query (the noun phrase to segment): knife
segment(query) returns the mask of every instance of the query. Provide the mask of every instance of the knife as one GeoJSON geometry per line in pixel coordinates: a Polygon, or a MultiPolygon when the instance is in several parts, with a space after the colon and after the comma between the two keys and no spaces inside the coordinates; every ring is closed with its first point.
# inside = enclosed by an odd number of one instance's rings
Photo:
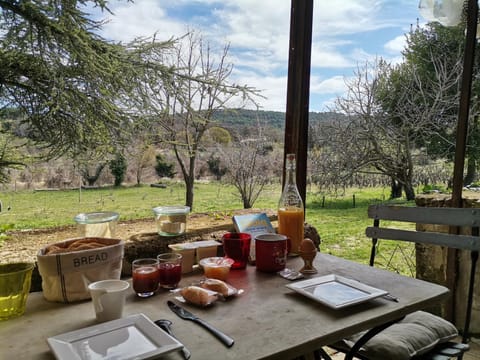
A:
{"type": "Polygon", "coordinates": [[[176,314],[183,319],[192,321],[198,323],[209,331],[225,344],[228,348],[234,345],[234,339],[225,334],[214,327],[205,321],[199,318],[180,306],[169,300],[167,304],[172,311],[176,314]]]}
{"type": "MultiPolygon", "coordinates": [[[[176,337],[171,329],[172,322],[168,320],[164,319],[162,319],[154,321],[155,324],[161,328],[170,335],[175,338],[177,338],[176,337]]],[[[186,360],[190,359],[191,355],[191,353],[184,345],[181,350],[184,358],[186,360]]]]}

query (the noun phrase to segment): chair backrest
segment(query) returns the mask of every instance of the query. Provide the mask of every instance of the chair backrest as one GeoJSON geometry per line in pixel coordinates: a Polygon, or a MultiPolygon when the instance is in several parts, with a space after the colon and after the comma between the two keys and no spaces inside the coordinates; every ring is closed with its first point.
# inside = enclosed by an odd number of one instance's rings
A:
{"type": "Polygon", "coordinates": [[[471,316],[476,267],[480,249],[479,229],[480,225],[480,209],[468,208],[412,207],[389,205],[373,205],[368,208],[368,216],[374,220],[373,226],[366,229],[366,236],[372,239],[372,246],[370,260],[370,265],[373,266],[375,258],[378,239],[402,241],[447,247],[453,249],[471,251],[471,265],[463,337],[465,342],[468,336],[471,316]],[[449,226],[450,232],[446,233],[435,230],[423,231],[398,229],[380,226],[381,220],[422,224],[449,226]],[[458,228],[471,228],[471,235],[460,235],[458,228]]]}

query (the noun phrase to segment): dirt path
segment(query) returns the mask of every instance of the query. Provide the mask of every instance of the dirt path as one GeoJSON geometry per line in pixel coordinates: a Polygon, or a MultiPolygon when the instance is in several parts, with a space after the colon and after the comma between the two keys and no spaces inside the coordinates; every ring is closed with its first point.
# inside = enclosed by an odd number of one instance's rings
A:
{"type": "MultiPolygon", "coordinates": [[[[50,244],[80,236],[76,225],[68,226],[45,229],[25,231],[17,231],[8,233],[9,237],[0,246],[0,263],[9,263],[22,261],[31,262],[35,262],[37,253],[40,249],[50,244]]],[[[116,229],[116,237],[126,240],[132,235],[147,232],[154,232],[156,229],[154,221],[150,220],[140,220],[124,222],[118,222],[116,229]]]]}
{"type": "MultiPolygon", "coordinates": [[[[0,263],[25,262],[35,262],[38,250],[50,244],[80,236],[76,225],[68,226],[37,230],[8,232],[9,238],[0,244],[0,263]]],[[[208,232],[210,228],[213,231],[233,231],[232,215],[253,212],[266,212],[270,217],[276,214],[271,210],[258,210],[236,210],[231,214],[225,215],[217,213],[197,213],[189,215],[187,225],[187,231],[194,233],[198,231],[208,232]]],[[[133,235],[156,233],[156,225],[153,219],[136,220],[119,222],[115,230],[116,237],[128,242],[133,235]]]]}

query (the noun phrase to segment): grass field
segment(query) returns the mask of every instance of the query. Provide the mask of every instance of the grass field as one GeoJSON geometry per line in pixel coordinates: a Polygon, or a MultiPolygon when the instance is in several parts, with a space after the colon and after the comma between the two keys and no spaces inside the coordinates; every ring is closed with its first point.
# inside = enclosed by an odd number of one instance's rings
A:
{"type": "MultiPolygon", "coordinates": [[[[140,219],[153,217],[152,208],[156,206],[184,204],[184,187],[182,183],[171,183],[165,188],[154,188],[149,186],[93,189],[84,190],[38,191],[6,191],[0,192],[2,207],[0,214],[0,230],[2,225],[13,224],[15,229],[35,229],[74,224],[73,217],[80,212],[105,211],[115,211],[120,213],[120,220],[140,219]]],[[[389,189],[368,189],[348,189],[342,196],[322,195],[311,191],[307,192],[306,221],[316,228],[322,238],[321,251],[358,261],[367,262],[371,245],[364,233],[366,227],[372,223],[367,217],[367,207],[372,203],[387,202],[389,189]]],[[[231,186],[218,183],[197,183],[195,187],[193,212],[217,212],[222,215],[228,215],[231,210],[242,209],[242,203],[235,188],[231,186]]],[[[281,190],[279,186],[271,186],[265,189],[255,204],[255,208],[264,209],[276,209],[281,190]]]]}

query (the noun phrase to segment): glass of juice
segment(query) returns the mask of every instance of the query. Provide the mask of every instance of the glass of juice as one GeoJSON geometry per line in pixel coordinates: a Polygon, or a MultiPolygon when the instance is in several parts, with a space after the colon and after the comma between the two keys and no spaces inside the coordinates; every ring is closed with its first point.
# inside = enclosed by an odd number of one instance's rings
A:
{"type": "Polygon", "coordinates": [[[182,255],[178,253],[165,253],[157,255],[159,274],[159,281],[160,287],[167,289],[173,289],[177,287],[181,279],[181,275],[182,269],[181,265],[182,263],[182,255]]]}
{"type": "Polygon", "coordinates": [[[139,297],[149,297],[153,295],[157,289],[159,284],[159,275],[158,260],[154,258],[145,258],[141,259],[137,259],[132,262],[132,280],[133,288],[136,293],[139,297]]]}
{"type": "Polygon", "coordinates": [[[31,283],[32,272],[34,268],[34,263],[11,263],[9,264],[0,264],[0,321],[5,320],[22,315],[24,314],[31,283]]]}
{"type": "Polygon", "coordinates": [[[297,256],[299,253],[299,248],[300,244],[304,237],[304,212],[303,208],[291,207],[285,208],[278,208],[278,233],[287,236],[290,242],[289,246],[288,255],[291,256],[297,256]]]}

